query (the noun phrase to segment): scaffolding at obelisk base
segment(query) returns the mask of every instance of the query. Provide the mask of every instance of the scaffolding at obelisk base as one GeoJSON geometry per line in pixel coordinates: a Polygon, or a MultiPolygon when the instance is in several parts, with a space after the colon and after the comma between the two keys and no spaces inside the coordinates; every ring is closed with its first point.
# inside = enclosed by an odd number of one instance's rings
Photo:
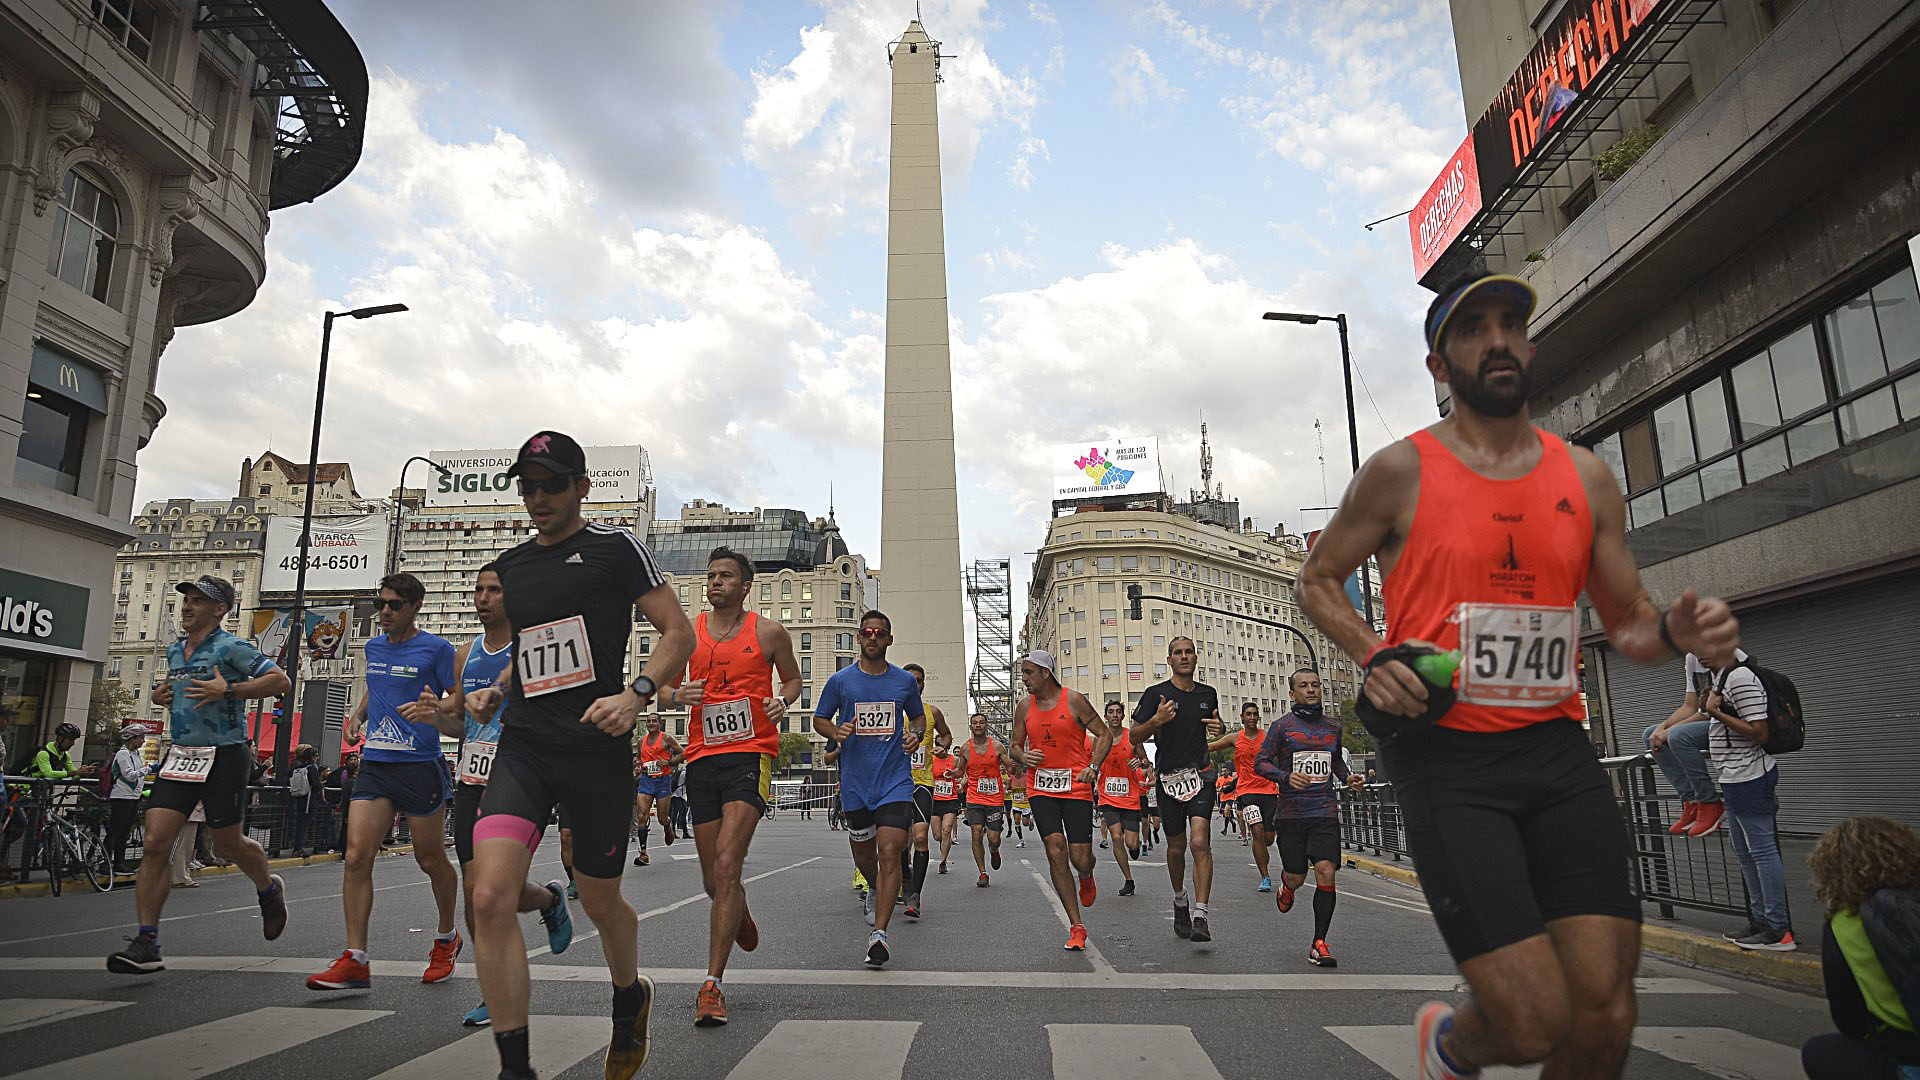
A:
{"type": "MultiPolygon", "coordinates": [[[[975,560],[966,573],[966,589],[971,605],[974,628],[974,656],[969,679],[969,694],[975,710],[986,715],[990,732],[1004,744],[1009,735],[1016,696],[1014,677],[1014,642],[1011,621],[1010,565],[1009,560],[975,560]]],[[[963,727],[954,727],[956,739],[964,738],[963,727]]]]}

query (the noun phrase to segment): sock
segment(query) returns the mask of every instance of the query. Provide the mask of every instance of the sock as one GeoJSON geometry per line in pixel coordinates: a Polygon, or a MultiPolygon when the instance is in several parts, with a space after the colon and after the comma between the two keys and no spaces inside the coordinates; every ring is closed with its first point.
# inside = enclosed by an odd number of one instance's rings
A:
{"type": "Polygon", "coordinates": [[[436,934],[435,939],[435,943],[450,944],[458,937],[458,929],[442,934],[436,934]]]}
{"type": "Polygon", "coordinates": [[[1455,1062],[1446,1052],[1444,1046],[1445,1036],[1450,1032],[1453,1025],[1452,1017],[1450,1015],[1436,1026],[1435,1037],[1435,1049],[1442,1062],[1449,1071],[1461,1074],[1479,1075],[1477,1070],[1469,1069],[1455,1062]]]}
{"type": "Polygon", "coordinates": [[[1197,902],[1193,904],[1193,915],[1197,918],[1203,918],[1207,916],[1208,912],[1208,904],[1197,902]]]}
{"type": "Polygon", "coordinates": [[[915,851],[912,860],[912,866],[910,894],[916,896],[920,893],[926,876],[930,860],[930,852],[924,851],[915,851]]]}
{"type": "Polygon", "coordinates": [[[1174,894],[1174,905],[1177,907],[1185,907],[1189,905],[1188,894],[1184,891],[1176,891],[1174,894]]]}
{"type": "Polygon", "coordinates": [[[713,985],[716,989],[720,989],[722,981],[720,977],[710,975],[706,977],[705,982],[713,985]]]}
{"type": "Polygon", "coordinates": [[[915,854],[910,845],[900,852],[900,860],[902,876],[901,881],[903,886],[907,886],[910,894],[913,877],[913,855],[915,854]]]}
{"type": "Polygon", "coordinates": [[[637,980],[629,987],[613,987],[612,1015],[613,1027],[612,1046],[619,1049],[626,1049],[634,1045],[632,1028],[643,1004],[642,984],[637,980]]]}
{"type": "Polygon", "coordinates": [[[348,953],[353,960],[358,963],[364,964],[368,962],[368,955],[366,950],[362,949],[347,949],[348,953]]]}
{"type": "Polygon", "coordinates": [[[641,825],[638,830],[638,846],[642,851],[647,850],[650,827],[645,825],[641,825]]]}
{"type": "Polygon", "coordinates": [[[529,1030],[525,1026],[509,1031],[494,1031],[494,1037],[503,1072],[510,1072],[520,1075],[532,1075],[529,1053],[529,1030]]]}
{"type": "Polygon", "coordinates": [[[1315,928],[1314,933],[1315,940],[1325,940],[1329,929],[1335,908],[1337,897],[1335,887],[1316,885],[1313,902],[1315,928]]]}
{"type": "Polygon", "coordinates": [[[146,937],[157,947],[157,940],[159,929],[157,926],[141,925],[138,929],[137,936],[146,937]]]}

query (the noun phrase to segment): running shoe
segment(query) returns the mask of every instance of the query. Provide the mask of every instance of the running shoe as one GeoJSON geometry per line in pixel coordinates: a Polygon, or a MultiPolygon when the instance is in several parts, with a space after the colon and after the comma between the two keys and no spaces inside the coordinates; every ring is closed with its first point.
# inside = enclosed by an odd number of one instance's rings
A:
{"type": "Polygon", "coordinates": [[[864,917],[868,926],[873,927],[877,925],[876,916],[876,901],[871,893],[863,894],[862,902],[864,917]]]}
{"type": "Polygon", "coordinates": [[[1768,927],[1736,940],[1735,944],[1743,949],[1749,950],[1780,951],[1797,951],[1797,944],[1790,930],[1782,931],[1768,927]]]}
{"type": "Polygon", "coordinates": [[[1724,803],[1700,803],[1696,819],[1687,834],[1693,837],[1701,837],[1710,833],[1722,824],[1724,814],[1724,803]]]}
{"type": "Polygon", "coordinates": [[[1017,841],[1015,847],[1017,848],[1024,849],[1026,845],[1025,844],[1023,839],[1017,841]]]}
{"type": "Polygon", "coordinates": [[[284,893],[284,881],[279,875],[271,875],[269,890],[258,898],[262,922],[263,935],[266,941],[276,940],[284,930],[287,920],[287,908],[284,893]]]}
{"type": "Polygon", "coordinates": [[[1700,804],[1689,800],[1683,801],[1682,814],[1667,830],[1670,835],[1680,835],[1684,833],[1698,820],[1700,804]]]}
{"type": "Polygon", "coordinates": [[[1450,1067],[1441,1055],[1439,1043],[1441,1033],[1450,1023],[1454,1010],[1451,1006],[1438,1002],[1429,1002],[1422,1006],[1416,1016],[1417,1057],[1415,1074],[1418,1080],[1476,1080],[1480,1075],[1479,1070],[1461,1071],[1450,1067]]]}
{"type": "Polygon", "coordinates": [[[1295,892],[1293,888],[1286,886],[1283,881],[1281,889],[1276,895],[1276,906],[1281,913],[1289,912],[1295,900],[1295,892]]]}
{"type": "Polygon", "coordinates": [[[422,982],[430,984],[443,981],[453,974],[455,960],[465,944],[457,928],[451,941],[436,940],[431,948],[429,964],[422,977],[422,982]]]}
{"type": "Polygon", "coordinates": [[[1131,896],[1135,894],[1135,882],[1131,879],[1127,879],[1117,894],[1119,896],[1131,896]]]}
{"type": "Polygon", "coordinates": [[[579,895],[577,886],[570,876],[568,882],[566,889],[566,895],[569,900],[579,900],[579,895]]]}
{"type": "Polygon", "coordinates": [[[641,999],[639,1010],[624,1038],[609,1046],[604,1062],[603,1073],[605,1080],[630,1080],[637,1074],[647,1058],[649,1049],[650,1015],[655,990],[653,982],[647,975],[638,975],[641,999]]]}
{"type": "Polygon", "coordinates": [[[698,992],[694,1025],[700,1027],[720,1026],[727,1024],[728,1018],[723,994],[719,985],[711,980],[706,980],[698,992]]]}
{"type": "Polygon", "coordinates": [[[315,991],[328,990],[363,989],[370,987],[370,966],[365,962],[355,961],[350,950],[344,952],[323,972],[309,977],[306,981],[307,988],[315,991]]]}
{"type": "Polygon", "coordinates": [[[760,938],[757,924],[749,912],[743,910],[741,921],[735,935],[735,944],[745,952],[751,952],[755,950],[760,942],[760,938]]]}
{"type": "Polygon", "coordinates": [[[552,894],[554,901],[552,908],[540,913],[540,919],[546,929],[551,953],[557,955],[564,953],[573,940],[573,924],[564,891],[559,880],[555,879],[546,883],[545,888],[552,894]]]}
{"type": "Polygon", "coordinates": [[[675,841],[676,837],[671,824],[667,824],[662,827],[664,843],[670,847],[675,841]]]}
{"type": "Polygon", "coordinates": [[[1085,925],[1076,923],[1071,926],[1069,937],[1063,948],[1068,951],[1085,951],[1088,944],[1088,933],[1085,925]]]}
{"type": "Polygon", "coordinates": [[[650,857],[648,853],[645,849],[640,849],[633,860],[634,867],[642,867],[650,865],[650,857]]]}
{"type": "Polygon", "coordinates": [[[1097,896],[1097,888],[1094,876],[1090,874],[1079,878],[1078,900],[1081,907],[1089,907],[1094,906],[1097,896]]]}
{"type": "Polygon", "coordinates": [[[1256,887],[1256,892],[1266,893],[1272,891],[1272,883],[1270,877],[1263,876],[1256,887]]]}
{"type": "Polygon", "coordinates": [[[128,939],[129,946],[109,956],[105,962],[109,971],[121,974],[148,974],[165,970],[155,938],[142,934],[128,939]]]}
{"type": "Polygon", "coordinates": [[[984,888],[989,887],[989,875],[983,872],[978,875],[976,886],[980,888],[984,888]]]}
{"type": "Polygon", "coordinates": [[[993,870],[1000,870],[1002,865],[1001,855],[997,849],[990,852],[990,865],[993,870]]]}
{"type": "Polygon", "coordinates": [[[1721,936],[1725,941],[1737,941],[1766,929],[1766,924],[1751,919],[1744,927],[1724,932],[1721,936]]]}
{"type": "Polygon", "coordinates": [[[469,1011],[462,1019],[462,1026],[474,1027],[489,1026],[491,1022],[489,1011],[486,1003],[482,1002],[469,1011]]]}
{"type": "Polygon", "coordinates": [[[887,942],[887,935],[886,931],[875,929],[871,936],[864,960],[866,966],[877,969],[883,966],[890,958],[887,942]]]}
{"type": "Polygon", "coordinates": [[[945,876],[948,872],[948,862],[944,859],[939,862],[938,869],[938,873],[945,876]]]}
{"type": "Polygon", "coordinates": [[[1190,906],[1176,903],[1173,910],[1174,931],[1177,937],[1184,939],[1191,939],[1193,928],[1190,906]]]}
{"type": "Polygon", "coordinates": [[[921,917],[920,899],[917,893],[909,898],[903,912],[908,916],[917,920],[921,917]]]}
{"type": "Polygon", "coordinates": [[[1338,962],[1331,954],[1324,940],[1315,940],[1308,954],[1308,961],[1318,967],[1329,968],[1338,967],[1338,962]]]}
{"type": "Polygon", "coordinates": [[[1207,918],[1203,916],[1194,916],[1191,923],[1190,940],[1196,943],[1208,942],[1212,940],[1207,918]]]}

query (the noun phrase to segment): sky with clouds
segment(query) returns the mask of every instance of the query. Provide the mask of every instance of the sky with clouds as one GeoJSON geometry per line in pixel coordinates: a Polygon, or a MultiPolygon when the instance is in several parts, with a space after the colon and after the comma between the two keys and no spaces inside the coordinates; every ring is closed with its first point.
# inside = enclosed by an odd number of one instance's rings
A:
{"type": "MultiPolygon", "coordinates": [[[[830,483],[850,545],[878,562],[889,71],[886,50],[914,14],[911,0],[575,2],[528,7],[512,0],[329,0],[362,49],[373,82],[364,156],[347,182],[317,201],[273,215],[267,281],[249,309],[220,323],[181,329],[163,358],[158,388],[171,410],[140,459],[139,498],[231,496],[240,459],[266,448],[305,458],[321,312],[402,300],[412,312],[336,327],[321,457],[351,462],[363,495],[387,492],[403,459],[432,450],[513,446],[538,427],[562,428],[588,444],[643,443],[650,451],[664,517],[691,498],[825,513],[830,483]]],[[[1261,528],[1318,526],[1325,499],[1313,421],[1326,426],[1325,490],[1336,499],[1349,474],[1337,335],[1332,327],[1261,322],[1265,309],[1349,314],[1363,455],[1435,418],[1418,325],[1428,297],[1413,281],[1405,219],[1361,226],[1410,208],[1466,132],[1445,0],[1005,0],[922,0],[923,23],[947,55],[939,95],[963,559],[1013,557],[1019,581],[1048,518],[1051,444],[1152,433],[1178,489],[1198,483],[1198,425],[1207,420],[1219,479],[1261,528]]]]}

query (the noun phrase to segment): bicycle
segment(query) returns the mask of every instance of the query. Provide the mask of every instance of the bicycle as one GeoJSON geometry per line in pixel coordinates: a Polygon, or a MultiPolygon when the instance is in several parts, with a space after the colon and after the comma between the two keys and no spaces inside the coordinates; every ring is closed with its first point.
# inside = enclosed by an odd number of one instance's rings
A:
{"type": "Polygon", "coordinates": [[[116,883],[111,864],[112,854],[106,850],[104,827],[98,819],[98,807],[92,808],[94,820],[82,822],[68,816],[71,811],[77,817],[84,799],[100,801],[83,790],[75,789],[75,802],[69,806],[62,806],[57,797],[49,800],[39,837],[40,849],[49,877],[50,895],[60,896],[63,886],[63,874],[77,879],[84,876],[95,892],[110,892],[116,883]]]}

